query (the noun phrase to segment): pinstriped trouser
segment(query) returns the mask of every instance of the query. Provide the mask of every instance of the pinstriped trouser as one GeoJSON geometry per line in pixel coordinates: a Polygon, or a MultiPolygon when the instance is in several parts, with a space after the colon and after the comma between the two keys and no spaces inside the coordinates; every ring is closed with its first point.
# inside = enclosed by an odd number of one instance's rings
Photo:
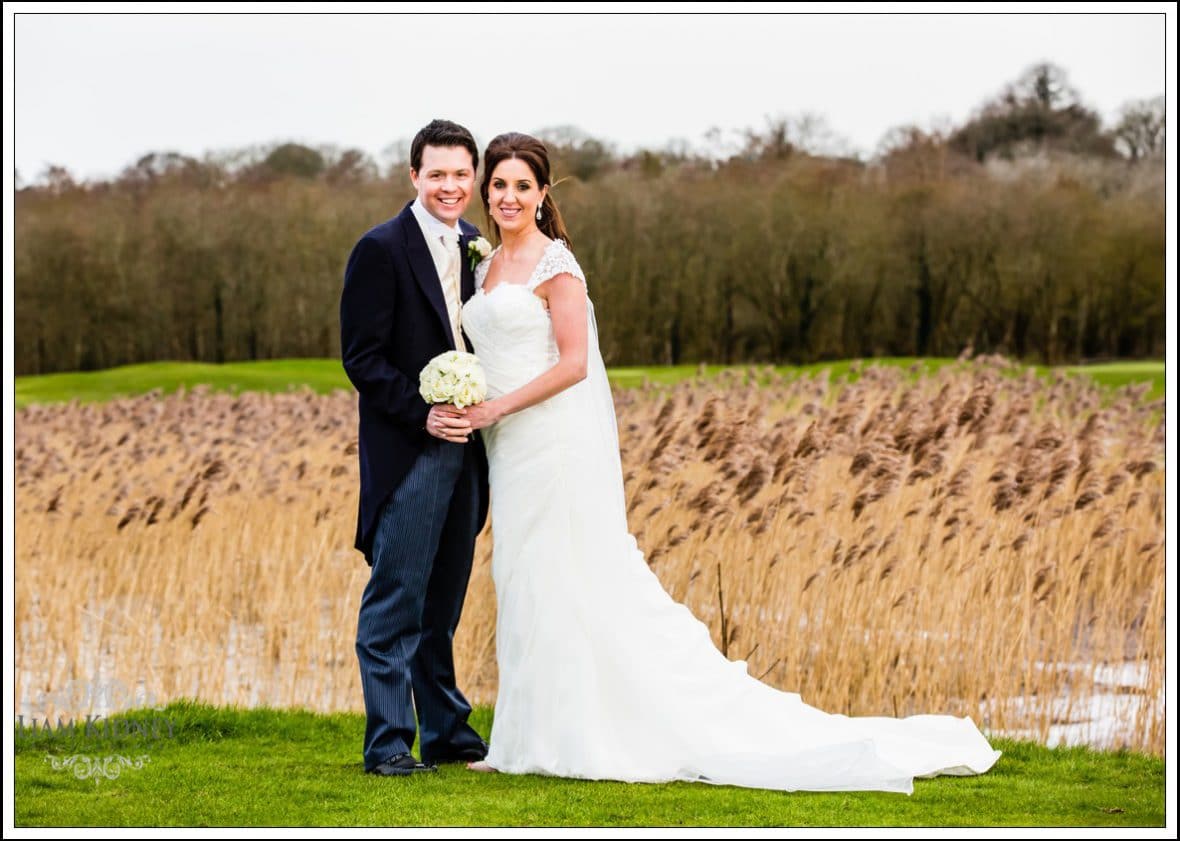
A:
{"type": "Polygon", "coordinates": [[[415,738],[415,705],[420,726],[421,752],[424,759],[480,744],[481,738],[466,722],[472,709],[455,684],[452,645],[472,565],[478,510],[477,473],[469,445],[431,439],[381,512],[373,541],[371,574],[361,599],[356,644],[367,717],[363,762],[368,770],[397,754],[410,752],[415,738]]]}

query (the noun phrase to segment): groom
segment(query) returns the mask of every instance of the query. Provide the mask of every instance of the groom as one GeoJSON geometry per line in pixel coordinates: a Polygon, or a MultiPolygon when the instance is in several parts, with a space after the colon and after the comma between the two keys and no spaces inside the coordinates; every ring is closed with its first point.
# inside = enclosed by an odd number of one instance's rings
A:
{"type": "Polygon", "coordinates": [[[362,551],[372,571],[361,600],[356,641],[367,719],[363,753],[366,772],[399,777],[436,770],[436,762],[480,760],[489,746],[466,721],[472,709],[455,684],[452,644],[472,566],[475,539],[488,514],[488,471],[485,449],[477,432],[469,443],[470,424],[448,405],[428,405],[419,394],[419,373],[434,356],[449,350],[470,351],[459,324],[461,304],[474,293],[474,278],[465,252],[479,231],[461,219],[474,191],[478,152],[471,133],[455,123],[436,119],[418,133],[411,144],[410,178],[419,195],[395,217],[369,230],[354,246],[346,267],[340,309],[342,363],[358,393],[360,490],[356,548],[362,551]],[[410,754],[416,735],[415,708],[423,763],[410,754]]]}

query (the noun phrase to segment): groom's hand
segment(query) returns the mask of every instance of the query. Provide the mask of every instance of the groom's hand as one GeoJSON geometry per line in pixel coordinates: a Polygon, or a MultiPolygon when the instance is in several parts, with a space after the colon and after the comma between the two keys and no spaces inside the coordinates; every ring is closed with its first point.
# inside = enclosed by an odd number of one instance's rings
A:
{"type": "Polygon", "coordinates": [[[430,409],[426,422],[426,430],[433,436],[442,440],[457,443],[466,443],[472,430],[471,424],[463,415],[462,411],[450,404],[435,404],[430,409]]]}

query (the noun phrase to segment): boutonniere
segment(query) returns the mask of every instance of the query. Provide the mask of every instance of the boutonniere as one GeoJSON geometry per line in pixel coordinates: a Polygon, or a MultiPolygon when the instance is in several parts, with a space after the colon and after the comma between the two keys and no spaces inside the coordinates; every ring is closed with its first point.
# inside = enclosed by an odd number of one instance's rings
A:
{"type": "Polygon", "coordinates": [[[492,249],[490,242],[481,236],[468,241],[467,249],[470,260],[470,266],[473,271],[477,264],[491,253],[492,249]]]}

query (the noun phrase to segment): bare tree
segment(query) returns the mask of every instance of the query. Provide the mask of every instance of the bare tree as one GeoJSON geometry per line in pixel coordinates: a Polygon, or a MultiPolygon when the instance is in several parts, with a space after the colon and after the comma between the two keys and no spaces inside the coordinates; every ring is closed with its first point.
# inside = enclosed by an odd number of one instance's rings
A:
{"type": "Polygon", "coordinates": [[[854,152],[849,141],[835,130],[824,115],[814,112],[806,111],[791,118],[791,132],[797,146],[811,154],[833,157],[853,157],[854,152]]]}
{"type": "Polygon", "coordinates": [[[609,144],[590,135],[576,126],[565,124],[537,129],[532,134],[545,143],[552,159],[554,173],[558,178],[568,174],[584,181],[590,180],[611,166],[615,158],[613,150],[609,144]]]}
{"type": "Polygon", "coordinates": [[[778,115],[766,117],[766,128],[761,132],[748,127],[743,133],[743,144],[740,155],[749,160],[785,160],[802,151],[810,155],[834,157],[851,157],[854,153],[848,141],[834,131],[824,116],[813,112],[804,112],[796,115],[778,115]]]}
{"type": "Polygon", "coordinates": [[[54,194],[59,194],[76,188],[78,185],[68,168],[55,164],[49,164],[42,173],[39,180],[54,194]]]}
{"type": "Polygon", "coordinates": [[[305,178],[312,178],[319,175],[325,169],[325,160],[320,151],[301,144],[288,142],[277,146],[268,154],[263,163],[264,167],[271,173],[278,175],[288,175],[305,178]]]}
{"type": "Polygon", "coordinates": [[[746,129],[743,156],[751,160],[786,160],[796,151],[796,144],[791,141],[792,132],[789,118],[780,115],[766,118],[766,129],[761,133],[752,128],[746,129]]]}
{"type": "Polygon", "coordinates": [[[1041,62],[1027,69],[1009,89],[1017,102],[1028,104],[1034,103],[1047,110],[1056,110],[1079,104],[1079,93],[1068,81],[1067,72],[1059,66],[1046,62],[1041,62]]]}
{"type": "Polygon", "coordinates": [[[410,165],[412,137],[403,136],[394,140],[381,150],[381,157],[379,163],[385,163],[385,170],[389,177],[405,177],[410,165]]]}
{"type": "Polygon", "coordinates": [[[325,163],[324,177],[331,183],[342,183],[355,184],[376,178],[378,169],[376,163],[363,151],[356,148],[340,149],[330,146],[324,146],[320,151],[324,155],[325,163]]]}
{"type": "Polygon", "coordinates": [[[1116,146],[1133,161],[1157,155],[1162,155],[1165,143],[1165,104],[1163,94],[1151,99],[1129,102],[1120,109],[1120,119],[1114,130],[1116,146]]]}

